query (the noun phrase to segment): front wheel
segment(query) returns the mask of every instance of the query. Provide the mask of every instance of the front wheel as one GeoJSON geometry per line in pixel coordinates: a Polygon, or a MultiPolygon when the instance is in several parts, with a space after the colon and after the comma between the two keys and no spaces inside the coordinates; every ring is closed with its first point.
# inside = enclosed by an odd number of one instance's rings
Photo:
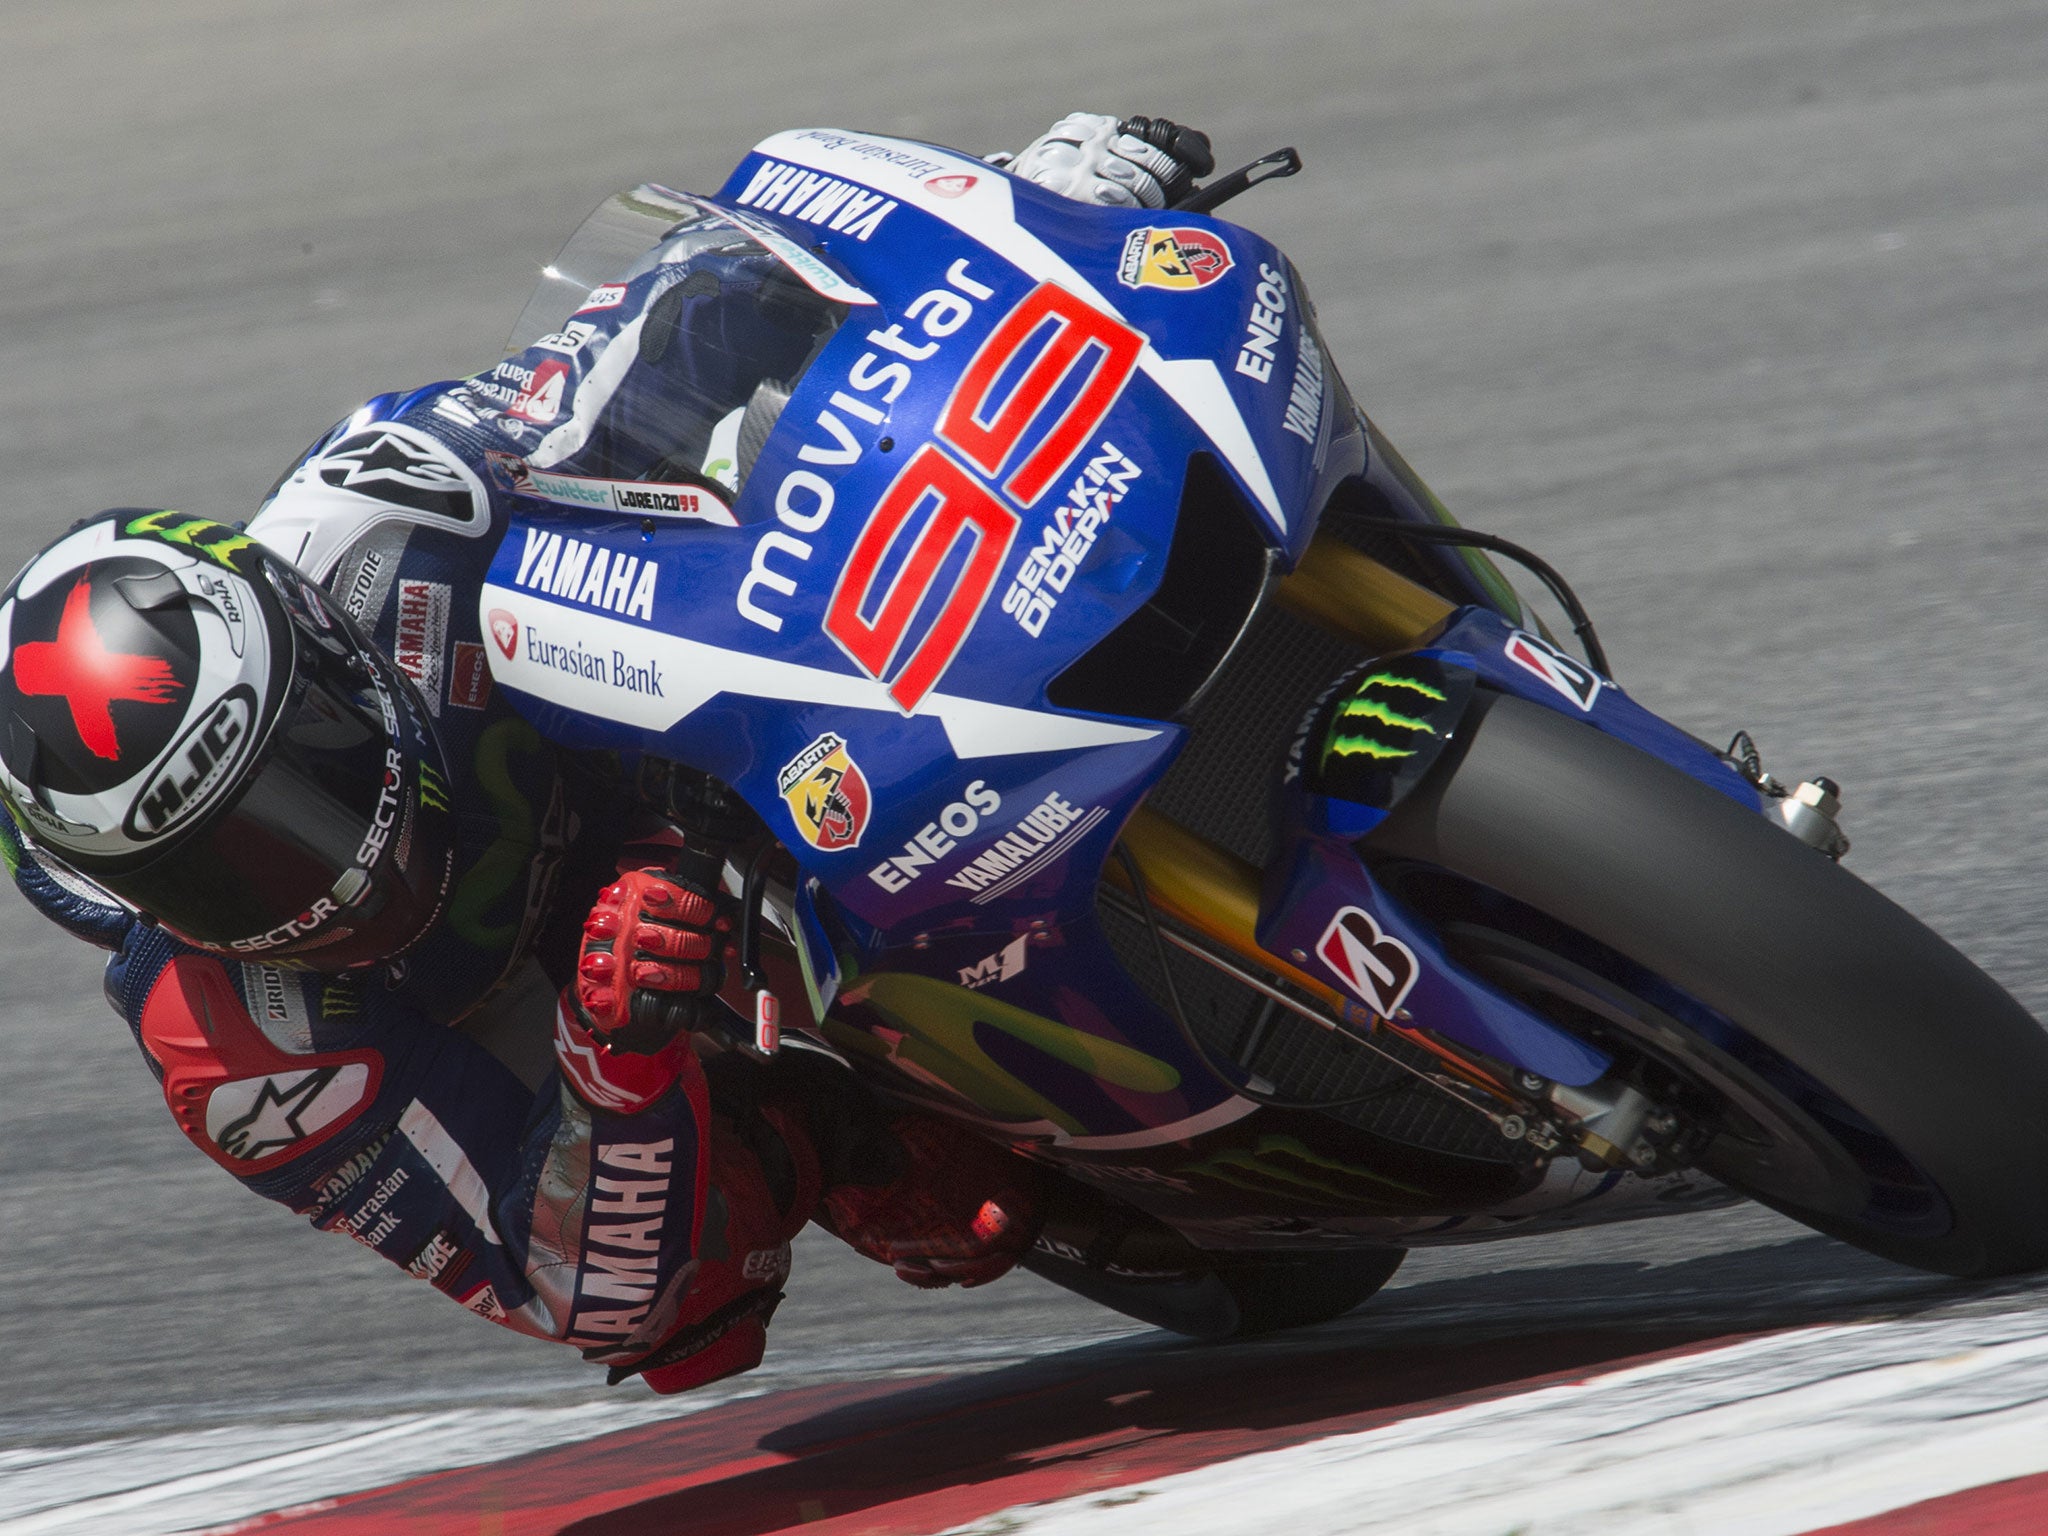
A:
{"type": "Polygon", "coordinates": [[[1436,924],[1458,960],[1616,1055],[1618,1071],[1656,1084],[1710,1127],[1699,1162],[1725,1182],[1817,1229],[1898,1262],[1957,1276],[1982,1277],[2048,1266],[2048,1033],[1992,980],[1908,913],[1765,819],[1654,758],[1566,716],[1509,696],[1481,693],[1445,759],[1360,847],[1398,898],[1436,924]]]}

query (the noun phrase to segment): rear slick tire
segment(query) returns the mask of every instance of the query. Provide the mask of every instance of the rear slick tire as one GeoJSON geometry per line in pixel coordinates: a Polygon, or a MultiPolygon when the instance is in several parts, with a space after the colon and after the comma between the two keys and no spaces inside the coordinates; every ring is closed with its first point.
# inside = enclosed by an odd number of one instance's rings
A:
{"type": "Polygon", "coordinates": [[[1360,846],[1367,859],[1436,867],[1544,915],[1667,983],[1740,1031],[1739,1047],[1786,1064],[1849,1113],[1806,1122],[1856,1127],[1831,1148],[1868,1161],[1871,1145],[1901,1160],[1937,1194],[1934,1218],[1904,1231],[1874,1206],[1855,1214],[1813,1208],[1765,1187],[1744,1192],[1823,1232],[1900,1263],[1960,1277],[1986,1277],[2048,1266],[2048,1033],[1991,979],[1908,913],[1753,810],[1586,724],[1517,698],[1481,691],[1443,762],[1360,846]]]}
{"type": "Polygon", "coordinates": [[[1220,1342],[1326,1323],[1358,1307],[1384,1286],[1406,1257],[1406,1250],[1374,1248],[1302,1255],[1212,1255],[1208,1264],[1179,1274],[1127,1279],[1039,1249],[1025,1256],[1023,1267],[1061,1287],[1136,1320],[1203,1342],[1220,1342]]]}

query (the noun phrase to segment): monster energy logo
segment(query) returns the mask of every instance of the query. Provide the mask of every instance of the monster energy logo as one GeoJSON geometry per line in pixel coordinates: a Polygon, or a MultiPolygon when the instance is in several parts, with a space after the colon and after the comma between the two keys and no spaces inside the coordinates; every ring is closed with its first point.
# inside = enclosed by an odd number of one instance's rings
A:
{"type": "MultiPolygon", "coordinates": [[[[1395,761],[1415,756],[1419,746],[1405,743],[1402,736],[1438,736],[1437,728],[1427,720],[1403,712],[1387,700],[1369,696],[1374,689],[1413,693],[1432,703],[1447,702],[1447,694],[1427,682],[1395,671],[1379,670],[1360,680],[1352,696],[1341,703],[1334,712],[1320,763],[1326,767],[1333,757],[1367,757],[1383,761],[1395,761]]],[[[1401,698],[1400,702],[1415,707],[1410,701],[1401,698]]]]}
{"type": "Polygon", "coordinates": [[[206,519],[167,510],[147,514],[129,521],[123,529],[128,536],[153,535],[166,541],[185,546],[205,555],[227,568],[234,569],[233,556],[241,550],[255,544],[255,540],[225,525],[206,519]],[[167,523],[166,519],[179,519],[175,524],[167,523]]]}
{"type": "Polygon", "coordinates": [[[445,780],[436,768],[422,760],[419,764],[419,785],[421,804],[427,808],[447,812],[450,808],[445,780]]]}

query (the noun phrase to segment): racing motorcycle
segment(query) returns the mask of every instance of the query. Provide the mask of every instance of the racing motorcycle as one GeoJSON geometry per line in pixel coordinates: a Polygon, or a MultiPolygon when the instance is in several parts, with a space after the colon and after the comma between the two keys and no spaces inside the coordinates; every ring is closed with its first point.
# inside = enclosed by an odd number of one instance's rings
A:
{"type": "Polygon", "coordinates": [[[482,600],[494,679],[558,743],[626,754],[643,793],[716,860],[743,916],[727,998],[743,1048],[830,1051],[884,1094],[960,1118],[1055,1171],[1060,1194],[1029,1266],[1127,1314],[1202,1337],[1321,1321],[1364,1300],[1416,1245],[1477,1241],[1754,1199],[1876,1255],[1963,1277],[2048,1263],[2048,1033],[1966,958],[1843,868],[1836,785],[1773,778],[1745,735],[1716,750],[1641,707],[1615,682],[1582,607],[1547,565],[1501,540],[1460,528],[1346,392],[1301,275],[1274,244],[1208,210],[1300,161],[1283,150],[1158,211],[1082,207],[942,148],[817,129],[769,138],[707,198],[647,185],[607,201],[546,271],[496,372],[532,447],[492,462],[516,512],[482,600]],[[773,320],[773,345],[696,320],[670,412],[620,406],[627,362],[661,357],[679,317],[732,285],[737,261],[767,271],[744,301],[773,320]],[[1550,586],[1569,621],[1546,629],[1493,556],[1550,586]],[[632,281],[667,285],[642,322],[606,325],[632,281]]]}

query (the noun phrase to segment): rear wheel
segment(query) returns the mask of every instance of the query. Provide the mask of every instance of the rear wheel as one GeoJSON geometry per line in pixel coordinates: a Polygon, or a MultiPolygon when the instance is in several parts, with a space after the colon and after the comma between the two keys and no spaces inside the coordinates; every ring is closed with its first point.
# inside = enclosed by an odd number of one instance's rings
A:
{"type": "Polygon", "coordinates": [[[1383,1287],[1407,1255],[1400,1249],[1352,1250],[1298,1257],[1213,1255],[1208,1263],[1175,1272],[1119,1273],[1119,1267],[1092,1266],[1073,1258],[1040,1250],[1026,1256],[1025,1267],[1047,1280],[1137,1320],[1198,1340],[1215,1341],[1254,1336],[1331,1321],[1355,1308],[1383,1287]]]}
{"type": "Polygon", "coordinates": [[[1046,1280],[1137,1320],[1196,1339],[1216,1342],[1327,1322],[1358,1306],[1381,1288],[1404,1260],[1407,1251],[1393,1248],[1340,1249],[1307,1253],[1226,1253],[1196,1248],[1175,1230],[1073,1178],[1055,1180],[1044,1227],[1022,1265],[1046,1280]]]}
{"type": "Polygon", "coordinates": [[[1700,1126],[1699,1166],[1810,1226],[1902,1263],[1964,1277],[2009,1273],[2048,1265],[2048,1034],[2001,988],[1917,920],[1753,811],[1590,726],[1513,697],[1481,693],[1444,762],[1361,846],[1399,899],[1432,921],[1458,960],[1616,1055],[1619,1071],[1660,1094],[1700,1126]]]}

